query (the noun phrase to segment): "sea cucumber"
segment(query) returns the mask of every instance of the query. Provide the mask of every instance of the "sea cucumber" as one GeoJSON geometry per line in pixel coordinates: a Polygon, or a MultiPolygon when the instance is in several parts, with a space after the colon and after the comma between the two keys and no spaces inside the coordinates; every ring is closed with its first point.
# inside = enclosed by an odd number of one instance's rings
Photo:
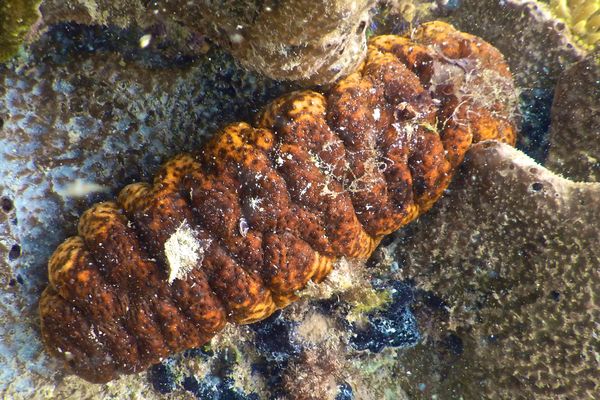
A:
{"type": "Polygon", "coordinates": [[[115,201],[99,203],[85,212],[79,221],[78,234],[61,244],[49,260],[49,283],[40,300],[43,341],[50,353],[64,360],[72,371],[90,382],[106,382],[124,374],[139,372],[169,355],[204,344],[228,322],[245,324],[261,320],[293,301],[309,281],[321,282],[333,268],[334,261],[341,257],[368,258],[382,238],[427,211],[442,194],[472,143],[492,138],[514,145],[516,135],[514,90],[511,74],[500,52],[479,38],[459,32],[445,23],[435,22],[422,25],[410,37],[380,36],[370,40],[367,58],[358,71],[339,81],[327,94],[301,90],[274,100],[258,117],[255,126],[241,122],[227,126],[195,154],[180,154],[164,164],[151,185],[137,182],[124,188],[115,201]]]}

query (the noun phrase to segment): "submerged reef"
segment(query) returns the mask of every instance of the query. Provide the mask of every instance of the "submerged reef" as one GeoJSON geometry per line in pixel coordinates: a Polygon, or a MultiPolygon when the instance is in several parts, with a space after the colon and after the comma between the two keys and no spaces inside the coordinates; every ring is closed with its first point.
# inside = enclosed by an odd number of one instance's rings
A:
{"type": "Polygon", "coordinates": [[[496,142],[485,142],[475,146],[468,156],[463,174],[433,211],[398,233],[394,247],[398,260],[400,277],[414,280],[418,287],[438,296],[442,311],[437,318],[428,317],[430,326],[422,333],[428,337],[426,343],[404,353],[400,363],[412,374],[405,378],[412,387],[409,393],[417,398],[447,398],[458,392],[465,398],[525,398],[548,399],[564,398],[591,399],[600,396],[599,366],[600,340],[597,335],[597,325],[600,318],[600,303],[597,295],[600,289],[600,206],[600,183],[575,183],[553,174],[517,150],[496,142]],[[460,345],[459,350],[448,356],[448,336],[460,345]]]}
{"type": "MultiPolygon", "coordinates": [[[[574,294],[570,281],[579,282],[579,271],[589,272],[578,245],[596,249],[597,187],[560,180],[519,153],[500,147],[489,168],[502,164],[499,158],[506,158],[524,176],[508,174],[508,183],[497,173],[483,183],[476,178],[488,168],[482,158],[464,165],[456,184],[449,186],[439,212],[418,221],[413,242],[411,225],[398,238],[422,251],[397,252],[399,241],[384,240],[376,256],[366,263],[341,259],[326,280],[301,292],[302,298],[273,317],[255,325],[229,325],[206,346],[169,357],[146,372],[125,376],[104,385],[91,385],[66,371],[42,349],[36,303],[46,282],[46,261],[52,249],[66,236],[74,234],[76,218],[93,202],[113,198],[119,188],[133,181],[149,180],[161,162],[179,152],[195,150],[216,129],[231,121],[250,118],[266,102],[291,88],[238,68],[232,58],[214,48],[198,16],[180,2],[45,0],[40,8],[43,16],[24,39],[29,43],[0,72],[0,338],[0,397],[15,398],[103,399],[107,398],[194,399],[210,396],[239,399],[354,399],[361,400],[437,398],[562,398],[573,392],[576,398],[596,397],[584,366],[573,382],[582,384],[580,392],[570,387],[564,368],[556,367],[557,357],[578,366],[566,349],[549,361],[547,349],[556,349],[562,337],[570,345],[597,350],[597,341],[588,341],[589,325],[572,321],[583,311],[569,311],[585,303],[587,314],[597,322],[597,307],[583,295],[593,281],[580,283],[582,290],[574,294]],[[558,234],[570,238],[572,246],[565,250],[564,268],[539,287],[548,297],[534,291],[536,279],[548,280],[542,265],[557,265],[551,249],[559,241],[549,225],[544,223],[539,243],[531,213],[553,221],[556,213],[567,224],[578,221],[573,230],[557,229],[558,234]],[[508,228],[501,234],[489,233],[504,225],[503,214],[526,221],[529,239],[508,228]],[[507,342],[511,351],[529,351],[529,364],[517,355],[514,369],[509,358],[491,344],[507,342]],[[566,189],[557,198],[540,198],[538,182],[566,189]],[[528,256],[534,252],[533,263],[517,260],[514,266],[502,264],[499,254],[528,256]],[[587,211],[568,213],[573,189],[587,211]],[[547,371],[556,371],[563,388],[549,389],[547,371]],[[515,279],[500,279],[486,268],[509,271],[515,279]],[[359,350],[353,342],[358,334],[372,349],[359,350]],[[404,268],[412,259],[421,261],[425,269],[404,268]],[[444,263],[427,263],[446,254],[455,256],[444,263]],[[524,268],[523,289],[515,269],[524,268]],[[526,202],[536,195],[539,211],[526,202]],[[456,242],[468,249],[457,255],[456,242]],[[512,331],[524,329],[526,341],[512,331]],[[427,234],[429,223],[439,235],[427,234]],[[399,288],[400,297],[393,298],[392,288],[399,288]],[[447,230],[437,230],[437,217],[447,230]],[[501,377],[502,386],[495,385],[494,376],[501,377]],[[533,308],[536,319],[525,314],[533,308]]],[[[574,103],[589,111],[599,102],[592,93],[594,72],[581,67],[565,72],[586,53],[543,3],[529,0],[464,0],[460,1],[390,0],[373,11],[381,14],[393,7],[388,19],[377,15],[364,33],[402,32],[427,19],[443,17],[464,30],[479,35],[505,52],[521,93],[521,148],[542,163],[549,152],[548,167],[574,179],[594,179],[594,162],[582,166],[562,150],[561,126],[565,126],[564,144],[575,146],[570,154],[594,156],[592,113],[582,112],[572,119],[562,119],[574,103]],[[549,138],[550,111],[555,85],[563,73],[553,114],[553,133],[549,138]],[[570,82],[579,89],[569,91],[570,82]]],[[[227,47],[225,31],[213,37],[227,47]]]]}

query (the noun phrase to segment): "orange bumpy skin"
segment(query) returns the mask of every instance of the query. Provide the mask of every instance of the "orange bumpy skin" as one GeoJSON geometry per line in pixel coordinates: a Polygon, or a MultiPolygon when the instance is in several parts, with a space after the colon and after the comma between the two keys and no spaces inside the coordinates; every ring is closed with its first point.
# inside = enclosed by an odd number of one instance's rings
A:
{"type": "Polygon", "coordinates": [[[309,91],[296,92],[273,101],[257,119],[256,127],[241,122],[226,127],[195,155],[182,154],[165,163],[152,185],[135,183],[123,189],[115,202],[98,203],[81,216],[77,235],[62,243],[49,260],[49,283],[40,300],[43,339],[49,352],[64,360],[74,373],[92,382],[106,382],[119,376],[144,370],[165,356],[204,344],[228,322],[249,323],[263,319],[293,301],[309,281],[322,282],[338,257],[368,258],[383,236],[391,233],[426,211],[441,195],[472,142],[492,138],[514,144],[516,131],[513,119],[515,106],[512,78],[501,54],[492,45],[437,21],[419,27],[412,37],[382,36],[371,39],[367,58],[358,71],[342,80],[326,94],[309,91]]]}

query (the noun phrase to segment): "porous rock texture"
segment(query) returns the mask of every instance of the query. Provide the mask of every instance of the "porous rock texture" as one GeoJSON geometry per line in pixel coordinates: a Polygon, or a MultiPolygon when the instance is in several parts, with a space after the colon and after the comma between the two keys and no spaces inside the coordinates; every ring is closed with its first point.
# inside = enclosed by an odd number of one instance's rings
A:
{"type": "Polygon", "coordinates": [[[208,1],[207,7],[212,11],[207,15],[208,35],[216,38],[219,43],[229,49],[237,60],[246,66],[276,79],[306,81],[319,84],[330,83],[354,71],[366,54],[366,31],[370,22],[369,13],[376,0],[329,0],[316,2],[312,0],[278,1],[249,1],[229,0],[225,2],[219,1],[208,1]]]}
{"type": "Polygon", "coordinates": [[[137,373],[167,356],[205,343],[228,322],[246,324],[262,320],[297,299],[297,293],[311,281],[319,283],[331,272],[333,261],[342,257],[367,259],[381,239],[427,211],[443,192],[471,144],[491,138],[513,145],[516,139],[514,89],[510,72],[499,52],[479,38],[457,31],[446,23],[434,22],[419,26],[410,37],[380,36],[370,40],[368,57],[359,70],[338,82],[327,94],[301,90],[276,99],[259,114],[255,128],[245,122],[228,125],[196,153],[178,155],[163,165],[151,184],[139,183],[126,186],[115,201],[98,203],[84,213],[79,221],[78,234],[61,243],[48,262],[49,283],[40,300],[43,339],[49,351],[67,363],[74,373],[93,382],[106,382],[124,374],[137,373]],[[184,229],[188,238],[173,252],[184,259],[171,260],[166,245],[184,229]]]}
{"type": "Polygon", "coordinates": [[[166,43],[161,47],[174,46],[180,52],[194,54],[202,50],[203,36],[208,36],[230,51],[244,66],[279,80],[300,80],[319,84],[330,83],[354,70],[366,52],[366,32],[370,19],[369,12],[376,0],[338,0],[314,1],[310,0],[292,1],[233,0],[221,1],[205,0],[194,2],[180,0],[166,2],[86,0],[44,0],[40,8],[44,23],[50,25],[59,22],[71,21],[86,24],[111,25],[122,27],[138,27],[146,33],[153,34],[155,41],[166,43]]]}
{"type": "Polygon", "coordinates": [[[437,324],[429,316],[428,343],[407,352],[400,358],[412,387],[408,394],[417,398],[449,398],[459,392],[464,398],[591,399],[600,396],[599,366],[600,346],[597,330],[600,315],[600,183],[576,183],[553,174],[517,150],[497,142],[484,142],[474,146],[467,156],[463,175],[450,187],[447,194],[432,211],[398,234],[395,242],[401,277],[413,279],[417,286],[437,296],[444,310],[437,324]],[[449,336],[454,344],[448,351],[449,336]]]}
{"type": "Polygon", "coordinates": [[[600,182],[600,50],[587,56],[585,60],[578,62],[562,74],[557,84],[551,114],[550,147],[546,167],[570,179],[580,181],[600,182]]]}

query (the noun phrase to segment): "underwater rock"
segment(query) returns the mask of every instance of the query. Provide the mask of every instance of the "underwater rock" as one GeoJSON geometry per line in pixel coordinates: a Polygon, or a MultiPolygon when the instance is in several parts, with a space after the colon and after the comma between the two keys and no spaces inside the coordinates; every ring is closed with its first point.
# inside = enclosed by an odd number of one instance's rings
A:
{"type": "Polygon", "coordinates": [[[370,19],[369,11],[375,5],[375,0],[328,0],[324,1],[302,0],[269,1],[257,0],[229,0],[224,2],[207,1],[208,12],[204,12],[208,28],[208,35],[214,38],[234,55],[243,65],[276,79],[285,80],[298,80],[316,84],[325,84],[333,82],[355,70],[366,54],[366,32],[370,19]]]}
{"type": "MultiPolygon", "coordinates": [[[[337,37],[341,43],[350,18],[342,5],[343,1],[316,5],[308,1],[306,6],[309,11],[326,19],[342,15],[338,36],[327,33],[313,35],[302,21],[300,27],[296,40],[304,39],[302,47],[291,43],[278,42],[280,35],[265,34],[264,30],[274,30],[271,26],[253,27],[254,19],[260,24],[262,14],[276,25],[278,20],[273,15],[281,15],[285,25],[281,29],[290,29],[288,39],[294,30],[286,25],[302,19],[296,18],[285,19],[288,11],[298,13],[299,4],[278,3],[277,7],[262,2],[234,0],[214,5],[208,0],[201,4],[180,4],[176,2],[143,4],[139,1],[79,1],[45,0],[41,7],[45,23],[49,25],[63,21],[75,21],[81,23],[126,27],[135,26],[141,29],[139,36],[151,37],[150,45],[160,47],[163,52],[192,55],[204,52],[206,47],[204,36],[210,33],[224,46],[229,48],[247,65],[268,74],[271,68],[280,79],[303,79],[281,67],[297,64],[301,76],[326,66],[348,70],[356,61],[349,62],[345,54],[334,62],[336,56],[325,47],[337,37]],[[247,31],[252,40],[237,44],[231,41],[231,36],[238,37],[242,29],[247,31]],[[309,54],[320,52],[323,57],[331,60],[324,63],[309,54]],[[281,14],[272,12],[281,6],[281,14]],[[305,33],[313,37],[302,38],[305,33]],[[311,8],[323,6],[324,10],[311,8]],[[246,23],[249,18],[253,19],[251,24],[246,23]]],[[[379,12],[400,14],[406,23],[401,29],[409,29],[411,22],[417,23],[441,16],[448,17],[451,22],[486,39],[506,54],[519,83],[527,92],[551,89],[561,71],[571,63],[583,57],[584,52],[573,42],[563,21],[556,18],[545,4],[530,0],[511,0],[507,1],[481,0],[454,1],[390,0],[379,12]]],[[[321,30],[334,23],[323,23],[317,18],[307,19],[321,30]]],[[[364,37],[354,39],[354,46],[346,46],[346,54],[361,41],[364,51],[364,37]]],[[[520,148],[532,147],[525,138],[520,148]]],[[[312,81],[319,83],[324,81],[318,77],[312,81]]],[[[353,37],[346,32],[349,41],[353,37]]]]}
{"type": "Polygon", "coordinates": [[[288,399],[307,400],[334,399],[340,394],[338,378],[342,375],[342,370],[346,367],[345,363],[340,363],[339,356],[343,351],[335,349],[330,349],[326,352],[321,351],[309,350],[303,353],[300,359],[288,366],[283,379],[288,399]]]}
{"type": "Polygon", "coordinates": [[[148,372],[149,378],[152,384],[154,389],[158,392],[162,394],[166,394],[174,391],[176,387],[175,375],[170,367],[164,363],[153,365],[148,372]]]}
{"type": "Polygon", "coordinates": [[[554,87],[550,88],[519,88],[520,92],[520,128],[517,148],[525,153],[542,165],[547,158],[549,147],[549,130],[551,119],[551,110],[554,94],[554,87]]]}
{"type": "Polygon", "coordinates": [[[351,386],[344,382],[342,384],[338,386],[339,390],[338,394],[336,395],[335,400],[353,400],[354,398],[353,391],[351,386]]]}
{"type": "Polygon", "coordinates": [[[205,0],[196,2],[182,1],[158,2],[130,1],[82,0],[66,2],[62,0],[44,0],[40,9],[46,24],[69,21],[87,24],[112,25],[122,27],[138,27],[159,41],[169,41],[182,52],[193,54],[204,49],[202,38],[207,35],[231,52],[237,60],[247,67],[278,80],[298,80],[320,84],[330,83],[354,70],[364,57],[366,50],[366,32],[370,19],[369,12],[376,0],[329,0],[316,2],[311,0],[291,1],[234,0],[220,1],[205,0]]]}
{"type": "Polygon", "coordinates": [[[276,312],[270,317],[258,323],[251,325],[251,329],[257,333],[255,337],[258,350],[264,354],[267,360],[277,363],[282,363],[287,361],[291,358],[298,356],[302,350],[302,346],[295,338],[294,331],[298,324],[292,321],[287,321],[283,319],[280,312],[276,312]]]}
{"type": "Polygon", "coordinates": [[[165,53],[191,56],[205,53],[210,46],[206,43],[204,34],[196,28],[203,25],[202,13],[193,6],[192,2],[179,1],[159,2],[149,2],[141,0],[42,0],[39,8],[42,17],[39,25],[32,32],[32,37],[57,24],[74,23],[90,26],[102,26],[125,29],[136,31],[138,46],[154,49],[159,49],[165,53]]]}
{"type": "Polygon", "coordinates": [[[391,299],[385,306],[372,312],[366,313],[366,320],[361,324],[352,324],[352,328],[353,334],[350,339],[350,343],[358,350],[368,350],[376,353],[381,351],[387,347],[400,347],[405,348],[414,346],[421,339],[415,318],[410,311],[409,307],[413,300],[413,296],[411,288],[407,285],[400,282],[393,282],[389,290],[391,293],[391,299]]]}
{"type": "Polygon", "coordinates": [[[200,381],[191,375],[183,379],[182,385],[185,390],[192,393],[198,400],[259,400],[258,395],[254,393],[247,395],[232,386],[232,381],[229,379],[222,379],[216,376],[208,376],[200,381]]]}
{"type": "Polygon", "coordinates": [[[590,54],[585,60],[577,63],[562,74],[556,87],[551,113],[552,118],[550,134],[550,148],[546,166],[550,169],[570,179],[584,181],[600,182],[600,50],[590,54]]]}
{"type": "Polygon", "coordinates": [[[413,279],[418,287],[440,297],[441,317],[432,317],[428,312],[420,322],[429,343],[406,351],[400,361],[411,375],[405,377],[415,398],[450,398],[456,392],[467,398],[596,398],[600,396],[599,368],[600,340],[597,335],[597,326],[600,321],[600,269],[600,183],[575,183],[553,174],[517,150],[495,142],[484,142],[474,146],[469,153],[461,177],[449,187],[446,195],[430,213],[398,233],[395,243],[401,277],[413,279]],[[446,367],[434,354],[448,352],[446,367]],[[434,343],[443,344],[444,350],[437,349],[434,343]],[[458,336],[448,341],[449,334],[458,336]]]}

